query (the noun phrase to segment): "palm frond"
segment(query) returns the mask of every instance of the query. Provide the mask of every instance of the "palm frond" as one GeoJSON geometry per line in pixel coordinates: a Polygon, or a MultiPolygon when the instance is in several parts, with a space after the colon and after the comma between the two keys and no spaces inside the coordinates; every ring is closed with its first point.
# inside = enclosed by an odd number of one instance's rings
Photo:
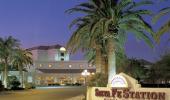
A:
{"type": "Polygon", "coordinates": [[[131,10],[141,6],[150,5],[154,4],[154,2],[150,0],[142,0],[142,1],[135,3],[137,2],[133,2],[132,5],[127,8],[129,10],[131,10]]]}
{"type": "Polygon", "coordinates": [[[155,41],[159,43],[160,39],[160,37],[165,33],[169,31],[170,31],[170,20],[164,24],[159,30],[156,34],[155,40],[157,40],[155,41]]]}
{"type": "Polygon", "coordinates": [[[151,47],[153,48],[153,42],[149,36],[148,36],[142,31],[135,29],[134,30],[133,28],[132,33],[134,33],[136,37],[140,40],[142,40],[142,38],[145,42],[146,43],[151,47]]]}
{"type": "Polygon", "coordinates": [[[93,10],[95,8],[94,5],[93,5],[89,3],[82,3],[76,6],[77,7],[83,7],[90,10],[90,9],[93,10]]]}
{"type": "Polygon", "coordinates": [[[95,13],[93,11],[86,9],[75,7],[76,8],[72,8],[65,11],[65,12],[70,14],[76,12],[81,12],[85,14],[95,13]]]}
{"type": "Polygon", "coordinates": [[[166,8],[161,9],[158,14],[153,17],[152,22],[155,23],[157,23],[155,22],[159,20],[157,19],[161,19],[159,18],[165,15],[170,13],[170,7],[166,7],[166,8]]]}

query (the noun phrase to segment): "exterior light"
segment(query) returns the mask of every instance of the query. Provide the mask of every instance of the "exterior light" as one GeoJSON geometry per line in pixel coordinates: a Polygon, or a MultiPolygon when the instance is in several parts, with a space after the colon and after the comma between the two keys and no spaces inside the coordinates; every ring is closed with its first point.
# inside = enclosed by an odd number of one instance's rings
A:
{"type": "Polygon", "coordinates": [[[87,72],[89,71],[85,69],[85,70],[81,73],[82,77],[83,75],[85,80],[84,81],[85,87],[86,85],[87,76],[91,75],[90,74],[90,72],[87,72]]]}
{"type": "Polygon", "coordinates": [[[65,52],[67,50],[63,47],[61,47],[60,50],[61,52],[65,52]]]}
{"type": "Polygon", "coordinates": [[[93,72],[90,74],[95,75],[95,73],[93,72]]]}
{"type": "Polygon", "coordinates": [[[51,63],[50,65],[49,63],[49,67],[52,67],[51,63]]]}
{"type": "Polygon", "coordinates": [[[73,65],[69,65],[69,68],[73,67],[71,66],[73,65]]]}
{"type": "Polygon", "coordinates": [[[85,77],[87,77],[89,75],[91,75],[89,74],[91,73],[86,70],[84,70],[81,74],[85,77]]]}

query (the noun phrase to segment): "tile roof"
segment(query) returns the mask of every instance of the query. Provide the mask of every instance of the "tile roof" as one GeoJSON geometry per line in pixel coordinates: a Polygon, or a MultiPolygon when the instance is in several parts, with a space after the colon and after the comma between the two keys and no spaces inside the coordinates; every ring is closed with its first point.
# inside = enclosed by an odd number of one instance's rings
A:
{"type": "Polygon", "coordinates": [[[29,50],[42,50],[55,49],[61,49],[59,48],[64,47],[58,44],[54,45],[48,46],[38,46],[26,49],[29,50]]]}

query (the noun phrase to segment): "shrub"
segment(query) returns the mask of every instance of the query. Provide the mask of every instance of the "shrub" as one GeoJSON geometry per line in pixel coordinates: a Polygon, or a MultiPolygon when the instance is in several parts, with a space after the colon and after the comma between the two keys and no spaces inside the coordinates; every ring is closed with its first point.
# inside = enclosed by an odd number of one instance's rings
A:
{"type": "Polygon", "coordinates": [[[31,83],[25,83],[25,89],[35,89],[35,84],[31,83]]]}
{"type": "Polygon", "coordinates": [[[51,83],[53,84],[48,84],[48,86],[60,86],[60,84],[58,83],[51,83]]]}
{"type": "Polygon", "coordinates": [[[8,85],[9,89],[14,90],[22,90],[24,89],[19,87],[21,84],[17,78],[16,76],[8,76],[7,80],[8,78],[8,85]]]}
{"type": "Polygon", "coordinates": [[[72,85],[74,86],[79,86],[83,85],[79,83],[75,83],[75,84],[72,85]]]}
{"type": "Polygon", "coordinates": [[[55,83],[55,86],[60,86],[60,84],[59,83],[55,83]]]}
{"type": "Polygon", "coordinates": [[[73,84],[71,83],[67,83],[64,85],[69,86],[73,86],[73,84]]]}
{"type": "Polygon", "coordinates": [[[0,81],[0,91],[3,91],[4,90],[4,86],[2,85],[2,81],[0,81]]]}
{"type": "Polygon", "coordinates": [[[13,88],[12,87],[12,83],[13,81],[17,81],[17,77],[15,76],[8,76],[7,79],[8,83],[7,84],[9,89],[13,88]]]}
{"type": "Polygon", "coordinates": [[[11,89],[14,90],[22,90],[22,88],[18,87],[22,84],[17,80],[13,80],[11,83],[11,89]]]}
{"type": "Polygon", "coordinates": [[[88,83],[87,84],[88,86],[93,87],[106,87],[107,85],[108,78],[106,74],[98,73],[94,74],[96,75],[91,76],[88,83]]]}

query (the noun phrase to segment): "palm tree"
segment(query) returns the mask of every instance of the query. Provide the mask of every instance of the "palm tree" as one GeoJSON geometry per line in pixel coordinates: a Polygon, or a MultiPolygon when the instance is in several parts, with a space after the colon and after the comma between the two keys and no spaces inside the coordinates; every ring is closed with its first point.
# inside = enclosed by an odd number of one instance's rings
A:
{"type": "Polygon", "coordinates": [[[33,63],[32,57],[32,53],[26,50],[21,49],[17,49],[12,61],[12,64],[15,68],[16,66],[19,71],[20,75],[20,77],[21,87],[24,88],[25,88],[25,83],[24,85],[25,81],[24,83],[24,77],[23,73],[24,67],[28,67],[26,66],[34,64],[33,63]]]}
{"type": "Polygon", "coordinates": [[[3,70],[4,68],[3,75],[3,83],[5,88],[7,88],[7,83],[8,71],[8,67],[10,64],[12,59],[12,55],[14,54],[15,49],[19,47],[19,45],[20,45],[18,40],[13,38],[14,37],[10,36],[6,38],[4,38],[4,39],[0,37],[0,57],[1,63],[5,64],[4,65],[4,66],[3,70]]]}
{"type": "MultiPolygon", "coordinates": [[[[142,15],[146,15],[151,14],[151,12],[147,10],[139,9],[134,9],[137,7],[147,4],[152,4],[152,2],[150,1],[142,1],[137,3],[131,0],[89,0],[88,2],[75,6],[75,7],[68,10],[69,13],[77,12],[81,12],[85,15],[76,19],[72,22],[71,26],[74,25],[78,26],[76,30],[73,34],[69,42],[71,41],[75,41],[72,48],[76,48],[75,47],[79,49],[83,47],[87,44],[92,44],[92,41],[98,39],[102,40],[105,45],[107,49],[108,67],[108,72],[109,76],[108,79],[108,83],[110,83],[112,78],[116,73],[116,56],[115,52],[118,47],[123,48],[126,39],[127,33],[133,33],[138,39],[142,39],[151,46],[153,46],[150,37],[145,33],[151,33],[153,36],[153,32],[151,26],[143,20],[142,15]],[[85,41],[83,37],[87,37],[91,41],[87,42],[83,42],[85,41]]],[[[91,48],[91,46],[90,46],[86,46],[84,47],[91,48]]]]}
{"type": "Polygon", "coordinates": [[[89,38],[90,36],[91,35],[89,29],[91,28],[88,26],[83,27],[85,28],[81,28],[82,26],[83,25],[77,26],[81,29],[79,30],[77,30],[75,31],[67,44],[67,48],[70,49],[70,50],[73,54],[74,52],[79,50],[81,47],[82,51],[90,51],[85,54],[89,57],[86,58],[89,58],[90,63],[92,59],[93,60],[95,61],[93,61],[96,66],[97,66],[96,71],[98,73],[102,72],[104,71],[100,68],[103,66],[102,63],[102,54],[101,56],[102,50],[102,43],[103,41],[99,38],[101,37],[95,38],[89,38]],[[88,54],[95,54],[95,58],[93,55],[88,56],[90,55],[88,54]],[[84,34],[83,36],[84,32],[86,32],[85,36],[84,34]],[[90,58],[92,57],[93,59],[90,58]]]}
{"type": "MultiPolygon", "coordinates": [[[[160,37],[165,33],[170,31],[170,20],[167,20],[169,21],[165,21],[167,22],[161,26],[161,27],[158,31],[156,35],[155,39],[158,43],[160,41],[160,37]]],[[[153,17],[153,21],[154,23],[160,19],[162,17],[166,15],[170,14],[170,7],[166,7],[166,8],[161,9],[157,15],[153,17]]]]}
{"type": "Polygon", "coordinates": [[[3,79],[2,78],[3,67],[4,65],[1,61],[0,64],[0,73],[1,83],[3,79]]]}

